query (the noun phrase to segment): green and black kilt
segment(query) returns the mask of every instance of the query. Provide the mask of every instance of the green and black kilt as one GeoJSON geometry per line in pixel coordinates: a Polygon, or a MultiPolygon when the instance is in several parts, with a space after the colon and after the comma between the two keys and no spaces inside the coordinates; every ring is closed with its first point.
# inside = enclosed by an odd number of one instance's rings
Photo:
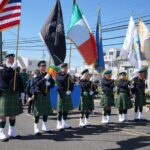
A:
{"type": "Polygon", "coordinates": [[[57,107],[57,111],[60,112],[67,112],[73,109],[73,105],[72,102],[71,95],[67,95],[66,92],[63,92],[61,96],[59,95],[61,94],[58,94],[57,107]]]}
{"type": "Polygon", "coordinates": [[[47,115],[47,116],[51,114],[52,112],[51,101],[50,100],[50,96],[48,93],[47,95],[39,94],[40,95],[36,95],[34,107],[34,116],[40,116],[47,115]]]}
{"type": "Polygon", "coordinates": [[[22,104],[21,100],[19,98],[19,94],[17,93],[2,93],[0,96],[0,116],[16,116],[22,113],[23,113],[22,104]]]}
{"type": "Polygon", "coordinates": [[[131,98],[128,92],[119,92],[119,94],[117,96],[115,103],[116,108],[124,110],[122,109],[129,109],[133,107],[131,100],[131,98]]]}
{"type": "Polygon", "coordinates": [[[94,96],[89,95],[89,93],[87,92],[83,92],[83,94],[81,96],[79,106],[79,110],[82,111],[90,111],[94,110],[94,96]]]}
{"type": "Polygon", "coordinates": [[[142,92],[137,92],[139,93],[136,93],[135,103],[135,107],[142,106],[146,105],[146,99],[145,94],[141,93],[142,92]]]}
{"type": "Polygon", "coordinates": [[[104,107],[110,107],[114,106],[114,97],[113,93],[110,92],[106,93],[102,92],[100,105],[104,107]]]}

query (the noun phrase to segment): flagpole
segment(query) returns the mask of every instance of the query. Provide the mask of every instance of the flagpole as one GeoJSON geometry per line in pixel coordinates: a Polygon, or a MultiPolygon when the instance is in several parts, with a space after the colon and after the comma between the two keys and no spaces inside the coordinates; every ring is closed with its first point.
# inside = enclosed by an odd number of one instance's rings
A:
{"type": "MultiPolygon", "coordinates": [[[[71,64],[72,51],[72,41],[70,41],[70,49],[69,58],[69,62],[68,67],[70,72],[71,64]]],[[[68,76],[68,92],[70,87],[69,86],[69,80],[70,80],[68,76]]]]}
{"type": "MultiPolygon", "coordinates": [[[[18,26],[17,35],[17,39],[16,52],[16,56],[15,61],[17,62],[18,55],[19,47],[19,41],[20,27],[20,23],[18,26]]],[[[13,88],[14,93],[15,92],[16,86],[16,78],[17,70],[15,69],[14,79],[13,88]]]]}
{"type": "MultiPolygon", "coordinates": [[[[52,59],[51,54],[48,62],[48,67],[49,67],[52,59]]],[[[48,87],[46,86],[45,93],[47,94],[48,93],[48,87]]],[[[49,69],[49,68],[48,68],[49,69]]]]}

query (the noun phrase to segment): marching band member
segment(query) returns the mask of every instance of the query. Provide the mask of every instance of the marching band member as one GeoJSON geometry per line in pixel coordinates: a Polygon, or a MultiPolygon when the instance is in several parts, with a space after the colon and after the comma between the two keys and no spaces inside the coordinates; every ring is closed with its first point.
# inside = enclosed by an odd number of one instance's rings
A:
{"type": "Polygon", "coordinates": [[[133,79],[133,87],[134,85],[133,92],[135,100],[135,115],[134,117],[135,121],[139,121],[142,120],[140,121],[144,120],[144,118],[142,114],[143,110],[143,106],[146,105],[145,89],[145,76],[146,68],[141,68],[138,73],[138,76],[133,79]]]}
{"type": "Polygon", "coordinates": [[[101,104],[104,108],[104,112],[102,117],[102,121],[101,122],[105,124],[106,123],[112,122],[111,121],[111,117],[110,119],[111,113],[111,107],[114,106],[114,95],[113,91],[114,85],[114,80],[111,79],[112,75],[112,70],[107,70],[104,72],[104,76],[101,81],[102,90],[101,103],[101,104]]]}
{"type": "Polygon", "coordinates": [[[81,79],[79,83],[81,88],[81,95],[79,107],[80,113],[81,115],[79,125],[80,127],[84,127],[90,124],[89,123],[88,121],[90,112],[92,109],[93,111],[93,107],[94,93],[94,86],[92,86],[92,82],[90,80],[89,70],[87,69],[86,69],[82,72],[82,76],[81,79]]]}
{"type": "Polygon", "coordinates": [[[69,75],[68,70],[68,65],[69,64],[65,63],[61,65],[61,71],[57,73],[56,77],[56,81],[58,88],[58,95],[59,95],[57,108],[58,114],[57,123],[56,128],[60,130],[67,128],[72,128],[67,124],[66,119],[67,121],[68,112],[73,109],[73,107],[71,97],[71,92],[73,91],[74,85],[73,80],[72,82],[72,77],[69,75]]]}
{"type": "Polygon", "coordinates": [[[42,132],[45,133],[49,133],[52,131],[48,128],[47,119],[48,121],[48,116],[52,111],[50,99],[50,87],[54,87],[54,81],[52,77],[46,72],[46,62],[44,61],[40,61],[38,64],[38,70],[36,72],[36,76],[34,76],[33,81],[33,85],[31,85],[32,99],[33,101],[34,99],[34,134],[38,136],[42,134],[41,133],[39,129],[39,122],[40,116],[43,116],[42,128],[42,132]]]}
{"type": "Polygon", "coordinates": [[[128,109],[132,108],[131,96],[131,92],[130,87],[131,89],[131,84],[129,80],[127,79],[127,75],[126,71],[121,71],[119,74],[119,80],[117,86],[117,92],[116,107],[118,108],[119,112],[119,122],[129,121],[128,120],[127,113],[128,109]]]}
{"type": "Polygon", "coordinates": [[[15,127],[16,123],[16,116],[22,113],[23,112],[22,107],[22,103],[20,99],[19,98],[20,93],[21,95],[21,99],[24,99],[23,94],[24,88],[23,90],[23,85],[20,74],[19,72],[16,72],[16,79],[15,86],[14,85],[14,78],[15,72],[18,66],[17,62],[14,61],[15,55],[13,54],[9,54],[5,56],[6,60],[6,64],[1,66],[0,69],[0,140],[4,142],[10,140],[8,139],[10,138],[19,139],[20,137],[20,135],[18,135],[17,136],[15,127]],[[6,117],[9,117],[9,125],[8,134],[9,138],[6,135],[5,129],[6,121],[6,117]],[[15,87],[15,89],[13,88],[15,87]]]}

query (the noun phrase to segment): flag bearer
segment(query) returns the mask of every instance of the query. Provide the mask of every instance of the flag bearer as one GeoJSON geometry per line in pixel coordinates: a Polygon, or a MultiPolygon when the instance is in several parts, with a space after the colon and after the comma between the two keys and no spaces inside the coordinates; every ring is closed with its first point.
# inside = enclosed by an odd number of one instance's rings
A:
{"type": "Polygon", "coordinates": [[[54,81],[52,77],[46,72],[46,62],[44,61],[40,61],[38,64],[38,70],[36,71],[36,75],[34,75],[33,81],[33,85],[31,85],[32,98],[34,101],[34,134],[38,136],[42,134],[41,133],[39,127],[39,121],[41,115],[42,117],[42,132],[45,133],[49,133],[51,132],[49,128],[47,123],[48,117],[52,111],[50,99],[50,87],[53,87],[54,85],[54,81]]]}
{"type": "Polygon", "coordinates": [[[112,75],[112,70],[106,70],[104,73],[104,77],[103,77],[101,82],[102,92],[101,100],[101,104],[104,108],[104,112],[102,117],[102,121],[100,122],[104,123],[108,123],[111,122],[111,117],[110,119],[111,113],[111,107],[114,106],[114,95],[113,91],[114,87],[114,80],[111,79],[112,75]]]}
{"type": "Polygon", "coordinates": [[[22,113],[23,112],[22,107],[22,103],[19,97],[20,97],[20,94],[22,99],[23,99],[22,94],[23,96],[23,85],[20,74],[21,73],[17,72],[15,86],[14,85],[14,79],[15,71],[17,68],[18,67],[17,62],[14,61],[15,55],[13,54],[9,54],[5,56],[6,60],[6,64],[0,66],[0,140],[4,142],[7,141],[8,141],[9,138],[19,139],[20,137],[20,136],[16,134],[16,128],[15,130],[16,120],[16,116],[22,113]],[[5,129],[6,121],[6,117],[9,117],[9,122],[8,137],[7,137],[5,129]]]}
{"type": "Polygon", "coordinates": [[[128,120],[128,118],[127,113],[128,109],[132,108],[131,95],[131,84],[129,80],[128,81],[126,71],[121,71],[119,74],[119,80],[117,86],[117,92],[116,107],[118,108],[119,112],[119,122],[129,121],[128,120]]]}
{"type": "Polygon", "coordinates": [[[145,89],[145,74],[147,69],[145,68],[141,68],[138,73],[138,76],[133,79],[133,87],[134,85],[133,93],[135,100],[135,115],[134,117],[135,121],[143,121],[144,119],[144,118],[142,114],[143,110],[143,106],[146,105],[145,89]]]}
{"type": "Polygon", "coordinates": [[[80,113],[81,115],[79,125],[80,127],[84,127],[90,124],[89,123],[88,121],[90,112],[92,109],[93,111],[93,106],[94,94],[95,88],[94,90],[94,85],[92,85],[92,82],[90,80],[89,70],[88,69],[84,69],[86,70],[83,70],[81,79],[79,83],[81,88],[81,95],[79,107],[80,113]]]}
{"type": "Polygon", "coordinates": [[[56,81],[58,88],[58,95],[59,95],[57,108],[58,114],[57,124],[56,128],[60,130],[63,129],[68,128],[72,128],[67,124],[66,119],[67,121],[68,112],[73,109],[73,107],[71,97],[71,92],[73,91],[74,85],[73,80],[72,82],[72,77],[69,75],[68,70],[68,65],[69,64],[65,63],[61,65],[61,71],[57,73],[56,80],[56,81]]]}

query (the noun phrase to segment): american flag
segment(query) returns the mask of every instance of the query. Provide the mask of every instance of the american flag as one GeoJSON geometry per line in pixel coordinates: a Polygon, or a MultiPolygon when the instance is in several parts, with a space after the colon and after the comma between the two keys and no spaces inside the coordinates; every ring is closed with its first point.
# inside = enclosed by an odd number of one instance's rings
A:
{"type": "Polygon", "coordinates": [[[9,0],[9,1],[3,9],[1,13],[0,11],[0,31],[2,31],[12,27],[16,25],[19,25],[20,24],[21,10],[21,0],[9,0]]]}
{"type": "Polygon", "coordinates": [[[8,2],[10,0],[0,0],[0,11],[2,11],[4,7],[8,2]]]}

